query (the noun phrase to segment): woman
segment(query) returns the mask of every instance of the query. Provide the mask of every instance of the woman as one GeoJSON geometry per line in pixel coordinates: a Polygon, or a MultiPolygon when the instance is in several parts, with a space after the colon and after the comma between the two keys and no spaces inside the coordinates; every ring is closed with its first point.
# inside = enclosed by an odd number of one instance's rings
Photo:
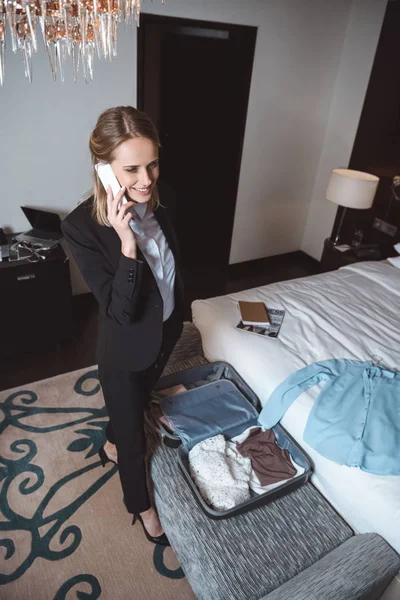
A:
{"type": "Polygon", "coordinates": [[[97,353],[100,380],[109,417],[106,433],[107,441],[99,453],[104,466],[109,460],[118,464],[125,505],[130,513],[141,522],[147,538],[154,543],[169,544],[155,509],[151,505],[146,481],[144,411],[152,388],[159,377],[181,333],[183,324],[183,287],[178,268],[177,242],[170,219],[174,201],[173,192],[164,184],[158,182],[159,172],[158,152],[160,144],[155,127],[147,116],[132,107],[115,107],[101,114],[89,142],[93,166],[100,162],[109,163],[122,188],[114,198],[110,188],[105,192],[94,168],[94,189],[91,197],[77,206],[63,222],[62,228],[78,267],[99,304],[100,317],[97,353]],[[124,193],[128,203],[121,202],[124,193]]]}

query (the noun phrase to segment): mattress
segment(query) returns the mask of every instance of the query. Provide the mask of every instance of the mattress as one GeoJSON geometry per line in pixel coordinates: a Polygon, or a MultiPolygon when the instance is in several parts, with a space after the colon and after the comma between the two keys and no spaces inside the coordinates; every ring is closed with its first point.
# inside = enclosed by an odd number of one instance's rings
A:
{"type": "MultiPolygon", "coordinates": [[[[229,363],[238,371],[259,397],[263,407],[273,390],[291,373],[315,361],[336,358],[368,360],[378,357],[384,366],[400,369],[400,270],[386,262],[364,262],[345,267],[337,271],[270,285],[210,299],[194,301],[192,305],[193,321],[200,332],[206,358],[211,361],[221,360],[229,363]],[[240,319],[237,300],[264,301],[268,307],[285,309],[286,313],[278,338],[267,338],[235,328],[240,319]]],[[[400,476],[378,476],[336,463],[320,455],[303,440],[303,432],[310,412],[319,390],[317,386],[298,397],[280,422],[310,456],[314,464],[313,483],[356,532],[375,532],[381,535],[400,553],[400,476]]]]}

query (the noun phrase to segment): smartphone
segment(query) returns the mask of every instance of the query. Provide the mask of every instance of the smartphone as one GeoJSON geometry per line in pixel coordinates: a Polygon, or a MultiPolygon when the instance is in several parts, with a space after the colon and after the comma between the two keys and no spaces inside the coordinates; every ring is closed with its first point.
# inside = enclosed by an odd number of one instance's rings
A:
{"type": "MultiPolygon", "coordinates": [[[[108,190],[108,186],[110,185],[112,190],[113,196],[115,197],[121,188],[117,178],[114,173],[110,164],[108,163],[97,163],[95,166],[96,172],[106,191],[108,190]]],[[[122,204],[125,204],[127,201],[125,194],[122,198],[122,204]]]]}

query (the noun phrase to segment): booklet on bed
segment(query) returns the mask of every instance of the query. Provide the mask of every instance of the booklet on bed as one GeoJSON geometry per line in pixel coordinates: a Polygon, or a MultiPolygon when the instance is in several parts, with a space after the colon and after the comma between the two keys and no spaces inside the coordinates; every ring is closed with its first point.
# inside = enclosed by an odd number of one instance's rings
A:
{"type": "Polygon", "coordinates": [[[245,325],[241,320],[236,327],[239,329],[267,337],[277,338],[285,315],[285,310],[267,308],[268,313],[269,317],[269,324],[263,326],[263,327],[251,325],[245,325]]]}
{"type": "Polygon", "coordinates": [[[265,306],[264,302],[254,302],[238,301],[239,311],[240,311],[242,323],[245,325],[250,325],[254,326],[263,327],[269,325],[269,318],[266,306],[265,306]]]}

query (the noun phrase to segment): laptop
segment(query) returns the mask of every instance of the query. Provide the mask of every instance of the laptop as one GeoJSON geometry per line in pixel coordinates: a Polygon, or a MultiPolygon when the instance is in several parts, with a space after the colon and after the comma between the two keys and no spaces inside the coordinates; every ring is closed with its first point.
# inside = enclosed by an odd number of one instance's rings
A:
{"type": "Polygon", "coordinates": [[[57,244],[63,236],[61,228],[61,220],[58,214],[29,207],[21,207],[32,228],[27,232],[17,235],[15,239],[21,242],[27,242],[33,244],[41,244],[42,246],[51,247],[57,244]]]}

